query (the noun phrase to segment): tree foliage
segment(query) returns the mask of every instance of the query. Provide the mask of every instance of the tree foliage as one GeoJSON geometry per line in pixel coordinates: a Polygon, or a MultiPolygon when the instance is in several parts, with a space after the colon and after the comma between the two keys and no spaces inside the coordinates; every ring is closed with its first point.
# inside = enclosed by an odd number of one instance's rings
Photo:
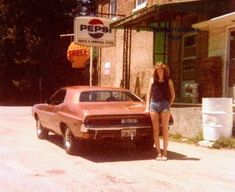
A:
{"type": "MultiPolygon", "coordinates": [[[[81,6],[85,6],[86,3],[91,3],[92,1],[83,0],[79,1],[75,0],[52,0],[48,1],[36,0],[16,0],[12,1],[4,0],[0,0],[0,86],[0,101],[9,98],[15,99],[30,98],[35,95],[38,95],[39,85],[40,84],[45,96],[55,89],[61,86],[73,83],[81,83],[82,80],[75,77],[74,72],[71,67],[66,58],[66,54],[67,48],[71,41],[71,38],[63,39],[60,38],[60,34],[73,33],[73,20],[74,16],[79,15],[82,9],[81,6]]],[[[90,13],[88,8],[86,14],[90,13]]]]}
{"type": "Polygon", "coordinates": [[[97,11],[97,0],[78,0],[77,2],[77,6],[74,10],[74,15],[77,16],[95,16],[95,15],[97,11]]]}

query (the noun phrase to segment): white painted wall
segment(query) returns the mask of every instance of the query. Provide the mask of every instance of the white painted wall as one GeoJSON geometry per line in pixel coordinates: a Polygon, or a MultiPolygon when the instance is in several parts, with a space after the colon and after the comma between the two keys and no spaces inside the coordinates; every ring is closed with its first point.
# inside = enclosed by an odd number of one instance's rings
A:
{"type": "Polygon", "coordinates": [[[229,29],[235,27],[235,25],[234,25],[229,22],[225,22],[221,21],[220,23],[216,23],[215,25],[210,25],[208,30],[209,32],[209,39],[208,56],[221,56],[223,65],[223,72],[222,70],[223,76],[223,96],[227,96],[227,72],[228,55],[229,41],[228,39],[229,35],[229,29]]]}
{"type": "MultiPolygon", "coordinates": [[[[152,69],[153,65],[153,32],[143,31],[138,32],[134,30],[132,31],[131,48],[131,65],[130,86],[130,90],[133,91],[135,90],[135,87],[137,75],[139,75],[141,92],[143,96],[146,92],[151,74],[152,69]]],[[[123,29],[121,29],[116,31],[116,47],[102,48],[101,65],[101,86],[112,86],[119,87],[122,78],[123,56],[123,29]],[[107,63],[110,63],[110,70],[109,74],[105,74],[105,63],[107,66],[107,63]]]]}

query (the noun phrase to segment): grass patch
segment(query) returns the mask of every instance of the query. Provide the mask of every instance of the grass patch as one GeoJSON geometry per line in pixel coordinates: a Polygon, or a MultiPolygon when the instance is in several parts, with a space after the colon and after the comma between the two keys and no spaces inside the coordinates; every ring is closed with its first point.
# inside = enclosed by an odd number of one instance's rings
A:
{"type": "Polygon", "coordinates": [[[215,142],[212,146],[212,148],[220,149],[220,148],[235,149],[235,139],[234,137],[226,138],[222,137],[217,140],[215,142]]]}
{"type": "Polygon", "coordinates": [[[172,141],[174,141],[184,143],[192,144],[196,144],[200,141],[203,140],[203,136],[202,133],[200,133],[196,136],[191,138],[184,137],[181,135],[177,133],[178,134],[170,135],[169,139],[172,141]]]}
{"type": "MultiPolygon", "coordinates": [[[[180,143],[195,144],[195,146],[198,142],[203,140],[203,135],[201,131],[198,135],[192,138],[188,138],[184,137],[178,133],[173,135],[172,133],[169,138],[171,140],[169,141],[182,142],[180,143]]],[[[212,148],[219,149],[223,148],[230,149],[235,149],[235,138],[233,137],[227,138],[223,138],[223,137],[216,140],[212,146],[212,148]]]]}
{"type": "Polygon", "coordinates": [[[178,141],[182,140],[182,136],[181,135],[177,133],[178,134],[170,135],[170,140],[174,141],[178,141]]]}
{"type": "Polygon", "coordinates": [[[192,138],[188,138],[189,142],[193,144],[197,144],[199,141],[203,140],[203,134],[201,131],[198,135],[192,138]]]}

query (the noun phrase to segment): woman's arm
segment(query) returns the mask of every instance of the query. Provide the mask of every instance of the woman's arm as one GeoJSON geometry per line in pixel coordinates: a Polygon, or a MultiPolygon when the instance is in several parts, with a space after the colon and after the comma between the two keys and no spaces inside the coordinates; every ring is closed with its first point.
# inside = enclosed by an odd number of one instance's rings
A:
{"type": "Polygon", "coordinates": [[[147,89],[146,98],[146,105],[145,112],[149,112],[150,99],[151,97],[152,91],[151,93],[152,89],[153,79],[151,78],[149,82],[148,91],[147,89]]]}
{"type": "Polygon", "coordinates": [[[170,100],[170,105],[172,105],[175,99],[175,92],[173,82],[170,78],[169,80],[169,86],[171,99],[170,100]]]}

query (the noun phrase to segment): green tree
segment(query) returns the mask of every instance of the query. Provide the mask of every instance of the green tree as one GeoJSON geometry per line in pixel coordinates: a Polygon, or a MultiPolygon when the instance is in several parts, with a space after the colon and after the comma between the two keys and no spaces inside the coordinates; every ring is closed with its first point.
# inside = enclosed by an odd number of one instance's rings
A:
{"type": "Polygon", "coordinates": [[[73,14],[76,16],[95,16],[97,12],[97,0],[79,0],[77,1],[77,5],[76,7],[73,11],[73,14]]]}
{"type": "Polygon", "coordinates": [[[30,98],[37,93],[39,79],[42,79],[45,93],[60,86],[62,82],[66,82],[66,75],[68,76],[71,71],[66,58],[66,51],[70,40],[60,39],[60,33],[71,33],[73,30],[73,9],[77,7],[77,0],[52,0],[48,1],[34,0],[18,0],[12,1],[4,0],[0,0],[0,75],[0,99],[8,98],[14,95],[15,99],[30,98]]]}

